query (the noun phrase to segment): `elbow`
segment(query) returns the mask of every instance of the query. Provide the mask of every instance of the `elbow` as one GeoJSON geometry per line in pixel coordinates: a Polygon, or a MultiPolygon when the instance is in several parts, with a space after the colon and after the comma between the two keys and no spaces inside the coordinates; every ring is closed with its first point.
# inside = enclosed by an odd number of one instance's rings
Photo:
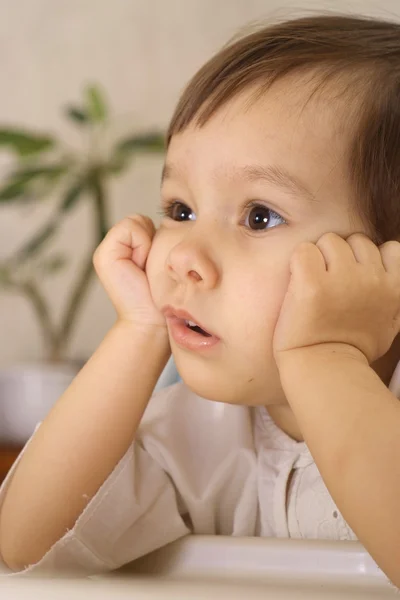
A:
{"type": "Polygon", "coordinates": [[[386,570],[385,573],[388,578],[388,579],[392,586],[394,586],[399,593],[400,589],[400,564],[396,567],[396,571],[392,570],[392,572],[386,570]]]}
{"type": "Polygon", "coordinates": [[[38,563],[44,555],[44,553],[33,553],[30,555],[22,551],[17,547],[16,549],[13,544],[7,545],[9,544],[0,541],[0,553],[1,559],[4,565],[13,572],[20,572],[24,570],[29,566],[38,563]]]}
{"type": "Polygon", "coordinates": [[[14,572],[18,572],[24,570],[28,564],[32,564],[33,561],[26,560],[26,558],[20,550],[10,539],[5,538],[5,536],[0,536],[0,556],[3,563],[7,568],[14,572]]]}
{"type": "Polygon", "coordinates": [[[39,562],[45,553],[40,547],[35,547],[32,543],[32,538],[28,540],[26,535],[20,535],[20,532],[16,531],[12,528],[5,526],[4,521],[2,524],[0,518],[0,556],[3,563],[7,568],[14,572],[18,572],[22,571],[28,566],[39,562]]]}
{"type": "Polygon", "coordinates": [[[0,553],[1,559],[6,568],[10,569],[13,572],[19,572],[24,570],[24,566],[22,561],[18,559],[20,558],[5,550],[0,545],[0,553]]]}
{"type": "Polygon", "coordinates": [[[396,591],[400,591],[400,557],[397,552],[390,555],[386,557],[386,561],[377,559],[378,557],[374,559],[376,563],[380,568],[387,578],[391,585],[395,587],[396,591]]]}
{"type": "Polygon", "coordinates": [[[22,571],[24,567],[23,567],[21,559],[15,551],[13,547],[9,545],[3,535],[0,535],[0,555],[2,563],[9,569],[14,572],[22,571]]]}

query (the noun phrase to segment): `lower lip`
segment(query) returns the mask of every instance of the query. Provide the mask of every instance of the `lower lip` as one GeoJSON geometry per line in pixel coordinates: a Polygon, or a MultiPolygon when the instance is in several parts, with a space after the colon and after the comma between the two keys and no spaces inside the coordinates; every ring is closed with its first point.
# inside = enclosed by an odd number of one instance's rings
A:
{"type": "Polygon", "coordinates": [[[186,326],[183,320],[175,317],[168,317],[167,322],[171,336],[177,345],[189,350],[196,351],[206,350],[217,345],[221,339],[213,335],[208,337],[202,335],[192,330],[186,326]]]}

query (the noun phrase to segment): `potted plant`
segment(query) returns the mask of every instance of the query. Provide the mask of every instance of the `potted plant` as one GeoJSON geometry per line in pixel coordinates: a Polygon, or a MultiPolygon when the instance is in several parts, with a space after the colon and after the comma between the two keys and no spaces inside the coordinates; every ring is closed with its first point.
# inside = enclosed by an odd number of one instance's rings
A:
{"type": "Polygon", "coordinates": [[[164,137],[159,131],[129,134],[115,141],[110,149],[103,143],[110,124],[110,115],[103,95],[98,87],[90,86],[85,90],[82,106],[66,106],[65,116],[75,125],[79,127],[87,142],[84,152],[71,151],[56,137],[20,128],[0,128],[0,150],[10,153],[12,159],[10,171],[0,187],[0,205],[42,201],[46,197],[53,203],[54,209],[48,221],[10,257],[0,263],[0,287],[4,292],[22,294],[31,305],[41,330],[45,349],[44,361],[34,365],[21,365],[0,370],[0,443],[23,444],[29,436],[38,421],[42,419],[76,374],[80,366],[66,361],[65,352],[93,277],[92,254],[109,229],[107,183],[110,178],[119,176],[131,167],[133,157],[140,153],[162,153],[164,149],[164,137]],[[82,258],[82,268],[67,295],[66,309],[60,320],[54,319],[51,302],[46,298],[41,285],[43,279],[59,272],[66,265],[66,257],[55,253],[52,244],[66,217],[82,203],[90,203],[95,233],[90,250],[82,258]]]}

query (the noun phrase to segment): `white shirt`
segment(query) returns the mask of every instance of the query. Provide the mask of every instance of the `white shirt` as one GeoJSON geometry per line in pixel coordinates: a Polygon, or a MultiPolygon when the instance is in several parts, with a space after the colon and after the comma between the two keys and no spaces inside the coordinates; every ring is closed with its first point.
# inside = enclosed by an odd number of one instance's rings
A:
{"type": "MultiPolygon", "coordinates": [[[[355,540],[356,536],[344,519],[331,497],[305,443],[294,441],[275,425],[265,408],[252,408],[213,402],[196,396],[182,382],[154,393],[143,418],[136,439],[81,515],[72,529],[65,534],[36,565],[27,566],[23,574],[71,568],[78,572],[95,573],[112,570],[189,533],[339,540],[355,540]]],[[[390,384],[391,391],[400,399],[400,362],[390,384]]],[[[14,470],[15,465],[0,490],[0,506],[14,470]]]]}

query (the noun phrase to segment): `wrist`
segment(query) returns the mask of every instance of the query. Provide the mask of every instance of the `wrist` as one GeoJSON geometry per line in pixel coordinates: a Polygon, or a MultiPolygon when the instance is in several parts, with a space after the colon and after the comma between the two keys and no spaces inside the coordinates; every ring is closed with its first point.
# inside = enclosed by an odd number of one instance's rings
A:
{"type": "Polygon", "coordinates": [[[343,364],[343,362],[350,364],[354,361],[369,367],[369,363],[365,355],[357,348],[348,344],[331,342],[319,344],[282,351],[275,354],[275,360],[278,367],[279,371],[294,368],[307,367],[328,362],[333,366],[336,364],[343,364]]]}
{"type": "Polygon", "coordinates": [[[282,352],[276,359],[282,387],[288,402],[295,414],[305,411],[316,405],[321,408],[334,390],[338,390],[349,381],[356,382],[362,385],[373,372],[364,354],[354,347],[344,344],[329,343],[300,348],[282,352]]]}
{"type": "Polygon", "coordinates": [[[155,323],[151,323],[143,321],[130,319],[122,317],[118,317],[112,328],[132,336],[138,336],[142,338],[151,339],[167,342],[169,343],[168,330],[165,322],[155,323]]]}
{"type": "Polygon", "coordinates": [[[136,353],[139,349],[142,356],[151,356],[154,363],[163,362],[167,362],[171,352],[167,328],[162,326],[137,323],[128,320],[118,319],[114,324],[107,336],[108,339],[114,339],[117,343],[122,345],[126,349],[127,355],[132,352],[136,353]]]}

